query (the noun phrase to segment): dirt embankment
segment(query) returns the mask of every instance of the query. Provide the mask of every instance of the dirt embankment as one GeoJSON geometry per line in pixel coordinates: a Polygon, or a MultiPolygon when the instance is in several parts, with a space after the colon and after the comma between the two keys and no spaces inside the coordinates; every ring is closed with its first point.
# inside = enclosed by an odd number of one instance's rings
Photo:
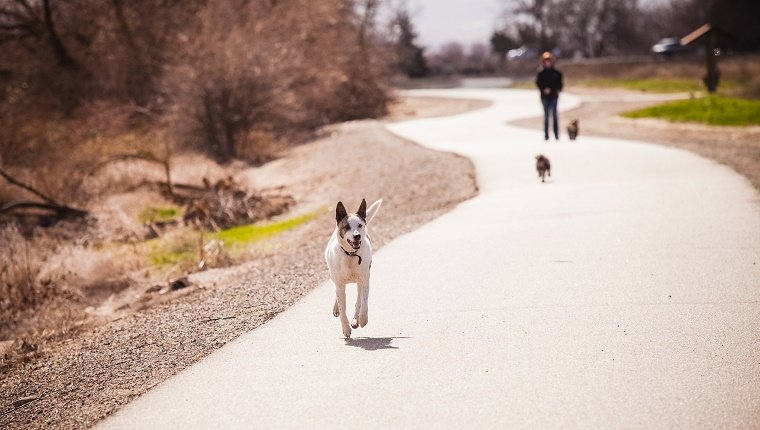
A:
{"type": "MultiPolygon", "coordinates": [[[[392,135],[377,120],[338,125],[327,129],[323,138],[294,149],[283,158],[246,173],[247,178],[258,187],[282,187],[298,201],[295,212],[326,208],[316,219],[265,242],[257,258],[240,266],[203,272],[191,276],[192,286],[179,290],[154,306],[97,326],[84,326],[71,337],[47,343],[34,361],[12,365],[0,378],[0,428],[85,428],[91,426],[141,394],[245,332],[254,329],[284,310],[327,278],[322,255],[325,244],[334,227],[332,208],[339,199],[352,208],[364,197],[371,201],[382,196],[384,203],[373,225],[373,238],[380,246],[444,213],[477,193],[474,168],[467,159],[451,154],[431,151],[392,135]]],[[[401,103],[394,118],[437,115],[473,108],[468,102],[455,101],[448,110],[441,108],[441,101],[413,100],[401,103]]],[[[331,303],[324,308],[327,322],[331,303]]]]}
{"type": "MultiPolygon", "coordinates": [[[[622,112],[639,109],[661,103],[657,101],[622,101],[625,95],[636,95],[641,93],[623,90],[574,87],[566,91],[581,96],[583,103],[581,107],[560,114],[560,123],[563,128],[573,119],[578,119],[580,123],[580,140],[584,136],[601,136],[649,142],[685,149],[728,166],[747,178],[759,192],[760,188],[760,127],[722,127],[683,123],[675,123],[651,119],[629,119],[618,116],[622,112]]],[[[511,122],[511,124],[528,128],[543,129],[543,117],[536,117],[511,122]]]]}
{"type": "Polygon", "coordinates": [[[459,99],[445,99],[434,97],[404,97],[396,100],[394,104],[391,106],[390,113],[387,119],[391,121],[401,121],[409,119],[426,117],[425,118],[453,115],[487,107],[491,105],[490,101],[481,100],[459,99]]]}

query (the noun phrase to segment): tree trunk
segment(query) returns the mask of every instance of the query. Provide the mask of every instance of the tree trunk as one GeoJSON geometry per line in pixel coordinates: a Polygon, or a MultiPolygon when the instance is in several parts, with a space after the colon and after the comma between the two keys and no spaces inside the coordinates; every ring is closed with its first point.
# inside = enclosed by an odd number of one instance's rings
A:
{"type": "Polygon", "coordinates": [[[77,63],[72,58],[63,44],[54,27],[52,16],[52,11],[50,3],[50,0],[43,0],[44,16],[49,39],[58,60],[59,65],[69,68],[73,68],[77,67],[77,63]]]}
{"type": "Polygon", "coordinates": [[[149,78],[147,67],[140,50],[135,42],[134,36],[125,17],[122,0],[112,0],[112,2],[120,31],[132,58],[128,65],[127,87],[129,97],[133,100],[140,106],[144,106],[148,100],[145,94],[149,78]]]}

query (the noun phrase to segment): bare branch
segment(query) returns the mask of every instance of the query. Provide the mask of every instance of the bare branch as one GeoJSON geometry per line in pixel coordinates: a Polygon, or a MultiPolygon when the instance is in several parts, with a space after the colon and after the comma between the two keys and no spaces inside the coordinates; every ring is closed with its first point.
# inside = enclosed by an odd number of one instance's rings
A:
{"type": "Polygon", "coordinates": [[[143,161],[158,164],[163,167],[166,180],[166,185],[170,195],[174,195],[174,191],[171,179],[171,166],[170,155],[167,150],[166,157],[162,158],[148,151],[143,151],[133,154],[118,154],[113,156],[108,159],[97,164],[91,170],[88,175],[92,176],[105,166],[111,163],[121,161],[128,161],[132,160],[143,161]]]}
{"type": "Polygon", "coordinates": [[[1,169],[0,170],[0,174],[5,180],[11,184],[19,187],[26,190],[39,197],[45,201],[53,205],[61,206],[60,203],[29,185],[21,182],[17,180],[1,169]]]}
{"type": "MultiPolygon", "coordinates": [[[[45,210],[55,212],[62,217],[71,216],[82,217],[87,215],[88,211],[74,208],[64,205],[60,205],[28,201],[14,201],[6,204],[0,207],[0,214],[8,214],[19,209],[34,209],[45,210]]],[[[30,215],[28,214],[19,214],[22,215],[30,215]]]]}

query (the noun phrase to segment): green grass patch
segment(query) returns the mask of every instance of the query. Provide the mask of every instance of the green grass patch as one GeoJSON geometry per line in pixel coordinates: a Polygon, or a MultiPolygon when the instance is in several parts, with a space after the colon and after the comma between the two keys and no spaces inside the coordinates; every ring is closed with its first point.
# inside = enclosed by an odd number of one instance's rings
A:
{"type": "Polygon", "coordinates": [[[286,220],[266,223],[258,223],[235,227],[210,234],[210,238],[222,241],[227,248],[255,242],[266,239],[287,230],[294,228],[311,220],[324,213],[326,209],[316,211],[292,218],[286,220]]]}
{"type": "Polygon", "coordinates": [[[148,250],[147,255],[152,266],[160,267],[173,266],[195,259],[198,254],[198,249],[200,245],[200,232],[196,231],[173,234],[149,240],[144,243],[148,250]]]}
{"type": "Polygon", "coordinates": [[[147,207],[142,210],[138,216],[138,219],[143,223],[167,222],[179,218],[182,214],[182,209],[175,207],[147,207]]]}
{"type": "Polygon", "coordinates": [[[150,262],[152,266],[161,267],[165,267],[174,266],[186,262],[190,262],[195,259],[199,254],[197,249],[193,249],[191,245],[183,243],[181,245],[168,250],[156,250],[150,254],[150,262]]]}
{"type": "Polygon", "coordinates": [[[186,232],[180,235],[171,235],[146,241],[149,260],[152,265],[159,268],[175,266],[190,265],[196,263],[199,257],[201,245],[213,240],[218,240],[222,242],[226,250],[240,250],[250,244],[264,240],[308,222],[325,213],[327,209],[323,208],[303,215],[280,221],[258,223],[235,227],[217,232],[202,232],[195,230],[186,232]]]}
{"type": "Polygon", "coordinates": [[[760,100],[751,100],[718,96],[709,96],[707,97],[669,102],[643,109],[623,113],[622,116],[629,118],[656,118],[676,122],[691,122],[722,126],[739,126],[760,125],[760,100]]]}

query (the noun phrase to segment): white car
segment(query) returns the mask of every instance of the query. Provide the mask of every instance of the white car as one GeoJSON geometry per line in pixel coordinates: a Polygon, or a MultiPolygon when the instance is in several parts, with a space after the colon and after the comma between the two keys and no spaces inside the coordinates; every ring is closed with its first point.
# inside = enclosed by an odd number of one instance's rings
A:
{"type": "Polygon", "coordinates": [[[658,57],[664,57],[668,58],[677,55],[686,53],[688,50],[686,46],[682,45],[679,38],[672,37],[668,38],[664,38],[658,41],[651,49],[652,54],[658,57]]]}
{"type": "Polygon", "coordinates": [[[507,60],[533,60],[537,58],[537,52],[534,50],[524,45],[518,48],[509,50],[507,53],[507,60]]]}

